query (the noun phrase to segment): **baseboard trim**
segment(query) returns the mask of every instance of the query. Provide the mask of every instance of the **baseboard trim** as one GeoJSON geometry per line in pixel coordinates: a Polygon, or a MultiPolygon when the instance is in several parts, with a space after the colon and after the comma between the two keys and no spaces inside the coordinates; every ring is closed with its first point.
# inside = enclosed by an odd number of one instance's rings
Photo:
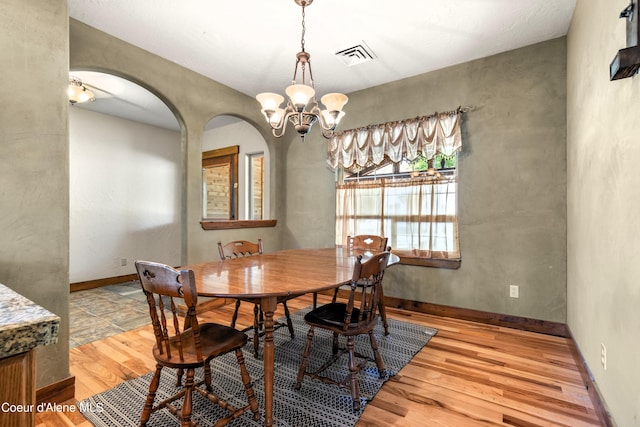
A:
{"type": "Polygon", "coordinates": [[[71,376],[67,378],[43,387],[36,390],[36,404],[45,403],[52,403],[61,404],[61,403],[75,398],[75,376],[71,376]]]}
{"type": "Polygon", "coordinates": [[[519,316],[508,315],[454,307],[422,302],[407,300],[385,296],[384,298],[386,307],[391,307],[428,314],[437,315],[459,319],[466,320],[529,331],[568,338],[569,334],[566,325],[561,323],[528,318],[519,316]]]}
{"type": "Polygon", "coordinates": [[[582,379],[587,390],[597,415],[603,427],[615,427],[615,424],[610,414],[594,380],[591,374],[587,364],[578,347],[569,328],[567,327],[569,335],[570,347],[572,355],[581,375],[582,379]]]}
{"type": "Polygon", "coordinates": [[[131,281],[138,279],[137,274],[128,274],[130,275],[125,275],[105,278],[86,281],[73,283],[70,284],[70,292],[92,289],[104,286],[119,284],[131,281]]]}
{"type": "MultiPolygon", "coordinates": [[[[454,307],[385,296],[385,306],[423,313],[443,316],[489,324],[568,338],[570,335],[565,324],[554,322],[515,316],[454,307]]],[[[137,274],[132,274],[82,282],[71,283],[71,292],[128,282],[137,279],[137,274]]],[[[203,302],[203,307],[210,306],[209,308],[219,307],[229,302],[221,298],[215,302],[211,301],[203,302]]],[[[340,289],[339,296],[344,298],[348,297],[348,291],[340,289]]],[[[321,292],[328,295],[333,295],[333,290],[321,292]]]]}
{"type": "MultiPolygon", "coordinates": [[[[396,308],[404,310],[453,318],[506,327],[568,338],[569,336],[568,330],[565,324],[554,322],[515,316],[454,307],[384,296],[385,307],[396,308]]],[[[348,291],[340,288],[339,295],[342,298],[348,298],[348,291]]],[[[329,292],[321,292],[324,294],[333,295],[333,289],[329,292]]]]}

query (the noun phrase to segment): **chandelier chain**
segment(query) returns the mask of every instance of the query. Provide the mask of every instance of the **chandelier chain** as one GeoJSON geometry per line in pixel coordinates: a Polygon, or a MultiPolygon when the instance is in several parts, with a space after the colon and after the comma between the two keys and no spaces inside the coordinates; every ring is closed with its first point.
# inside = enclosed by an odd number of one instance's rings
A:
{"type": "Polygon", "coordinates": [[[305,34],[306,30],[305,19],[305,7],[303,4],[302,9],[302,25],[301,44],[301,49],[304,53],[305,49],[305,34]]]}

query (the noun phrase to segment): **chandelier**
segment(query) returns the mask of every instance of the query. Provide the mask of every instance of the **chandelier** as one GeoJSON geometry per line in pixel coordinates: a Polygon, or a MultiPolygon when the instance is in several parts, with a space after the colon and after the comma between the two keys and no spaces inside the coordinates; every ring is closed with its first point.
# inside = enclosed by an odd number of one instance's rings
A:
{"type": "Polygon", "coordinates": [[[69,84],[67,92],[69,100],[72,105],[77,103],[81,103],[89,101],[94,101],[95,97],[93,93],[84,85],[80,79],[74,76],[69,76],[69,84]]]}
{"type": "Polygon", "coordinates": [[[289,98],[284,109],[279,107],[284,101],[284,97],[275,93],[261,93],[256,96],[262,107],[262,112],[270,126],[275,137],[282,137],[286,131],[287,123],[291,123],[303,139],[315,123],[319,122],[322,129],[322,135],[326,138],[330,138],[345,113],[341,110],[348,100],[346,95],[339,93],[330,93],[323,96],[320,102],[326,107],[322,111],[315,97],[314,83],[310,60],[310,54],[305,51],[305,7],[310,5],[314,0],[294,0],[302,9],[302,25],[301,50],[296,56],[296,62],[292,82],[284,91],[289,98]]]}

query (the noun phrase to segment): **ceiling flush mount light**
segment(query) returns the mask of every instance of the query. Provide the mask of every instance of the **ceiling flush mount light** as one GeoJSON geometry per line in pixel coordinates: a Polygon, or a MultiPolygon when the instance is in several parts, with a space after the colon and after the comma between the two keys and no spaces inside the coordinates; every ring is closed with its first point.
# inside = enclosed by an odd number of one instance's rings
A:
{"type": "Polygon", "coordinates": [[[72,105],[77,103],[81,103],[89,101],[94,101],[95,97],[93,93],[83,85],[82,81],[78,78],[74,76],[69,76],[69,84],[67,92],[68,93],[69,101],[72,105]]]}
{"type": "Polygon", "coordinates": [[[285,108],[279,108],[284,101],[284,97],[275,93],[261,93],[256,96],[262,107],[262,112],[270,126],[275,137],[281,137],[285,132],[288,121],[292,124],[303,139],[314,123],[319,122],[322,129],[322,135],[326,138],[330,138],[345,113],[341,110],[348,100],[346,95],[339,93],[330,93],[323,96],[320,101],[326,109],[321,110],[319,105],[315,98],[314,82],[312,73],[309,53],[305,51],[305,7],[310,5],[314,0],[294,0],[302,9],[302,25],[301,50],[296,56],[296,62],[292,82],[285,90],[288,100],[285,108]]]}

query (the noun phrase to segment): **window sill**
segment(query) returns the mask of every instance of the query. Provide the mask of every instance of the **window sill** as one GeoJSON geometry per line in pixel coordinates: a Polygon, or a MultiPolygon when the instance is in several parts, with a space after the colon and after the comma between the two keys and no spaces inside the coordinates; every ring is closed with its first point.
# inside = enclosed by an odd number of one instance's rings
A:
{"type": "Polygon", "coordinates": [[[238,229],[250,228],[273,227],[276,225],[277,221],[276,219],[270,219],[266,220],[202,220],[200,223],[204,230],[238,229]]]}
{"type": "Polygon", "coordinates": [[[400,264],[405,265],[409,265],[440,268],[452,269],[456,269],[460,268],[461,263],[461,259],[430,259],[426,258],[406,257],[400,255],[400,264]]]}
{"type": "Polygon", "coordinates": [[[448,268],[454,270],[459,268],[462,261],[460,258],[429,258],[425,256],[422,257],[417,253],[413,251],[406,251],[400,250],[398,251],[390,251],[392,252],[400,257],[400,264],[409,265],[417,265],[423,267],[448,268]]]}

